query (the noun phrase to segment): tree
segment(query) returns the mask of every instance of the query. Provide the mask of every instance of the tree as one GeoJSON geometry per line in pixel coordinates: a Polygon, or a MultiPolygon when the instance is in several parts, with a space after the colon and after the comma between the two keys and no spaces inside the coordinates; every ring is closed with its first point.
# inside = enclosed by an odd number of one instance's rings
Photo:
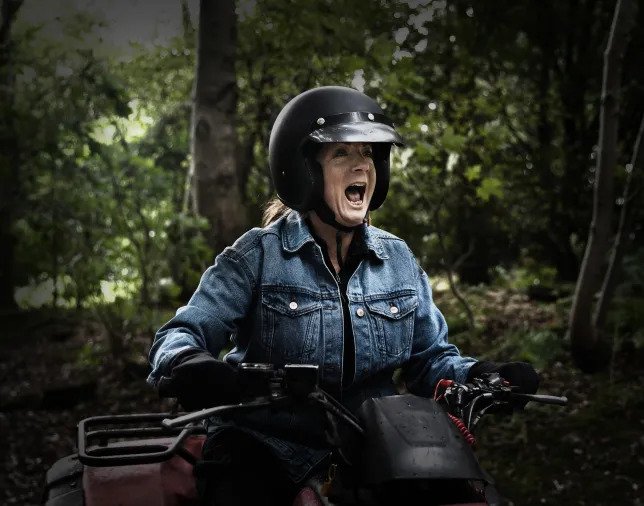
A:
{"type": "Polygon", "coordinates": [[[15,71],[12,59],[12,53],[13,47],[11,30],[19,9],[22,4],[22,0],[3,0],[1,7],[0,34],[0,191],[0,242],[3,246],[0,250],[0,308],[16,308],[13,292],[14,288],[15,239],[13,229],[16,218],[16,210],[17,204],[20,200],[20,184],[19,175],[20,155],[14,115],[14,101],[15,71]]]}
{"type": "Polygon", "coordinates": [[[606,344],[602,339],[601,330],[592,322],[597,320],[593,315],[594,297],[602,282],[602,275],[610,245],[614,199],[614,173],[617,160],[619,104],[622,70],[622,61],[631,28],[634,24],[636,4],[631,0],[617,0],[612,26],[604,57],[604,63],[597,164],[594,187],[593,214],[590,226],[586,248],[574,295],[569,321],[569,328],[573,357],[582,370],[593,371],[606,365],[609,358],[606,344]]]}
{"type": "Polygon", "coordinates": [[[245,210],[241,195],[236,157],[237,153],[236,117],[237,93],[235,72],[236,28],[235,1],[231,0],[215,1],[201,0],[198,36],[197,67],[194,96],[192,127],[192,193],[195,210],[198,214],[207,218],[210,224],[207,240],[216,253],[233,242],[246,225],[245,210]]]}

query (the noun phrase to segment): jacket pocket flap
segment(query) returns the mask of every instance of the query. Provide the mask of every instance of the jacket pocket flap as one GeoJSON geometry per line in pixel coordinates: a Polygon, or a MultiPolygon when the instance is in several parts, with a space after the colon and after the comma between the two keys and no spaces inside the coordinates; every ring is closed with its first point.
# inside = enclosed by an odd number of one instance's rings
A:
{"type": "Polygon", "coordinates": [[[375,300],[366,300],[365,302],[370,312],[380,315],[392,320],[397,320],[403,318],[418,307],[418,299],[416,295],[403,295],[401,296],[390,296],[375,300]]]}
{"type": "Polygon", "coordinates": [[[292,317],[298,316],[320,309],[322,305],[320,298],[310,293],[293,290],[281,290],[277,291],[269,289],[263,289],[262,294],[262,304],[267,307],[282,314],[292,317]]]}

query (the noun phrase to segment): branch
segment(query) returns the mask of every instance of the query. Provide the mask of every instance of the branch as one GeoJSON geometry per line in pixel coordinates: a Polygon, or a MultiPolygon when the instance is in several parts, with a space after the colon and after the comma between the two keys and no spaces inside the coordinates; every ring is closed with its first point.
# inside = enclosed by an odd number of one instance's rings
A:
{"type": "Polygon", "coordinates": [[[617,136],[618,132],[619,94],[621,86],[622,61],[629,34],[635,20],[635,5],[633,0],[617,0],[609,38],[604,55],[599,138],[599,149],[594,187],[593,212],[587,243],[573,299],[569,322],[569,329],[573,358],[584,371],[591,371],[603,367],[607,362],[607,357],[599,350],[603,344],[600,334],[594,325],[592,309],[595,292],[601,285],[601,271],[609,245],[614,199],[614,173],[617,157],[617,136]]]}
{"type": "MultiPolygon", "coordinates": [[[[474,252],[474,240],[471,238],[469,242],[468,250],[453,263],[445,265],[445,269],[447,273],[450,290],[454,296],[462,306],[466,313],[469,327],[471,331],[475,331],[475,321],[473,313],[469,305],[458,289],[453,272],[474,252]]],[[[447,258],[448,254],[447,248],[444,242],[444,237],[440,220],[439,213],[445,198],[444,195],[438,204],[434,206],[433,215],[436,226],[439,243],[443,257],[447,258]]]]}

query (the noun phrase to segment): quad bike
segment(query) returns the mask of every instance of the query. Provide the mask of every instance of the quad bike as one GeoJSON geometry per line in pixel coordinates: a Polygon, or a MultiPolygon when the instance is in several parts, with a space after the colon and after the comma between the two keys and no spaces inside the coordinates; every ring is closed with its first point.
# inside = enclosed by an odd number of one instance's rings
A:
{"type": "Polygon", "coordinates": [[[348,505],[393,504],[461,505],[478,506],[500,504],[500,499],[491,478],[479,465],[473,451],[475,441],[471,431],[483,415],[492,412],[511,412],[516,405],[529,401],[559,405],[568,403],[565,397],[516,393],[498,374],[484,375],[465,385],[442,379],[436,387],[434,400],[409,394],[367,399],[355,415],[318,386],[317,365],[289,365],[279,369],[266,364],[241,364],[239,374],[246,386],[244,399],[237,404],[218,406],[186,414],[136,414],[90,417],[78,423],[78,453],[59,459],[47,473],[44,500],[45,506],[160,505],[198,505],[198,500],[193,470],[200,458],[206,432],[203,421],[213,416],[224,418],[240,412],[267,408],[277,410],[311,404],[319,406],[320,422],[325,428],[332,457],[326,481],[308,483],[296,497],[294,506],[333,504],[348,505]]]}

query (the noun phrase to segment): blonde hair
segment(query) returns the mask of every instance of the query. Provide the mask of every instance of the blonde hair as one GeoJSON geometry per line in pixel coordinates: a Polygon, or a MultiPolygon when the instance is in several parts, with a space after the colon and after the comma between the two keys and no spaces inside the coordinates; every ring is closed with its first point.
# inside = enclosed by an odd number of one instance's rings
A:
{"type": "Polygon", "coordinates": [[[263,227],[267,226],[290,212],[292,210],[287,206],[278,198],[274,196],[266,205],[263,213],[262,220],[262,225],[263,227]]]}

